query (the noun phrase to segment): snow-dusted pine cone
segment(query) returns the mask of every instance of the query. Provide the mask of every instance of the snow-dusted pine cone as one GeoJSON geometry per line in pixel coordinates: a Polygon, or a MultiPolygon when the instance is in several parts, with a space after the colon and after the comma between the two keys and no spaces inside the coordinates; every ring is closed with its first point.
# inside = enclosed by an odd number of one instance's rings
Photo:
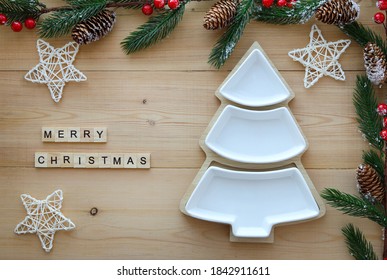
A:
{"type": "Polygon", "coordinates": [[[384,187],[379,176],[373,167],[367,164],[360,164],[356,172],[358,185],[359,193],[368,198],[372,200],[376,200],[382,203],[384,200],[385,192],[384,187]]]}
{"type": "Polygon", "coordinates": [[[360,9],[359,5],[352,0],[330,0],[318,8],[315,14],[316,19],[324,23],[338,25],[342,26],[354,22],[358,18],[360,13],[360,9]]]}
{"type": "Polygon", "coordinates": [[[374,43],[368,42],[364,49],[364,62],[368,79],[375,85],[380,85],[385,82],[387,78],[387,74],[386,72],[387,68],[386,57],[382,50],[374,43]]]}
{"type": "Polygon", "coordinates": [[[105,10],[94,16],[90,18],[85,21],[79,23],[73,28],[72,33],[72,37],[74,41],[81,45],[90,43],[98,40],[102,38],[108,34],[112,29],[114,25],[116,20],[116,16],[115,12],[109,10],[105,10]]]}
{"type": "Polygon", "coordinates": [[[220,29],[228,26],[232,21],[236,13],[237,9],[238,2],[235,0],[221,0],[214,4],[211,8],[206,14],[204,18],[204,23],[203,25],[206,29],[211,30],[220,29]]]}

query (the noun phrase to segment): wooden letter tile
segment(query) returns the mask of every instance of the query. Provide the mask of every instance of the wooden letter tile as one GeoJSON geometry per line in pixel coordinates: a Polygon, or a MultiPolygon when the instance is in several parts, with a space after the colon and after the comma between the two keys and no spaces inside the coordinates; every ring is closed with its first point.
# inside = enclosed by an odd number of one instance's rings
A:
{"type": "Polygon", "coordinates": [[[74,154],[74,168],[86,168],[86,154],[74,154]]]}
{"type": "Polygon", "coordinates": [[[102,143],[107,142],[107,129],[106,127],[103,127],[99,128],[94,128],[94,142],[98,143],[102,143]]]}
{"type": "Polygon", "coordinates": [[[72,153],[60,153],[61,162],[60,165],[61,168],[73,168],[74,166],[74,154],[72,153]]]}
{"type": "Polygon", "coordinates": [[[124,168],[137,168],[137,155],[135,154],[124,154],[124,168]]]}
{"type": "Polygon", "coordinates": [[[40,152],[36,152],[35,155],[35,167],[38,168],[47,168],[47,163],[48,153],[40,152]]]}
{"type": "Polygon", "coordinates": [[[48,153],[48,155],[47,164],[49,168],[60,168],[61,164],[61,154],[59,153],[48,153]]]}
{"type": "Polygon", "coordinates": [[[68,129],[66,128],[56,128],[55,131],[55,142],[67,142],[68,140],[68,129]]]}
{"type": "Polygon", "coordinates": [[[100,153],[99,156],[99,168],[111,168],[111,154],[109,153],[100,153]]]}
{"type": "Polygon", "coordinates": [[[81,135],[81,142],[94,142],[94,128],[82,128],[80,129],[81,135]]]}
{"type": "Polygon", "coordinates": [[[150,153],[140,153],[142,154],[137,154],[137,168],[140,168],[149,169],[151,165],[150,162],[150,153]]]}
{"type": "Polygon", "coordinates": [[[42,127],[42,133],[41,138],[42,136],[42,142],[55,142],[55,129],[50,128],[46,127],[42,127]]]}
{"type": "Polygon", "coordinates": [[[79,127],[71,127],[69,128],[68,129],[68,142],[80,142],[81,140],[81,131],[79,127]]]}
{"type": "Polygon", "coordinates": [[[99,154],[97,153],[89,153],[91,154],[87,154],[86,159],[86,168],[98,168],[99,166],[99,154]]]}
{"type": "Polygon", "coordinates": [[[111,154],[111,168],[124,168],[124,154],[111,154]]]}

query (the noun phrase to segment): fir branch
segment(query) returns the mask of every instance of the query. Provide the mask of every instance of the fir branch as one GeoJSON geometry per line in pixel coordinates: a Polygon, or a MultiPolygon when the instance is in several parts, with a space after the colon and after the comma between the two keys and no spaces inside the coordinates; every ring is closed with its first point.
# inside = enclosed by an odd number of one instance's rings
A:
{"type": "Polygon", "coordinates": [[[185,4],[181,3],[179,7],[175,10],[165,11],[157,15],[150,18],[149,21],[142,25],[135,31],[133,32],[120,43],[124,51],[128,54],[147,48],[168,36],[174,29],[181,20],[184,14],[185,8],[185,4]]]}
{"type": "Polygon", "coordinates": [[[368,164],[373,167],[380,177],[383,183],[384,179],[384,163],[383,156],[378,154],[376,151],[371,149],[372,150],[366,151],[368,152],[363,152],[363,159],[364,163],[368,164]]]}
{"type": "Polygon", "coordinates": [[[379,224],[380,226],[385,227],[387,226],[387,217],[382,205],[378,204],[375,205],[368,201],[360,198],[353,195],[347,194],[335,189],[329,188],[322,191],[321,197],[327,200],[328,204],[342,212],[351,216],[359,217],[363,218],[367,218],[379,224]]]}
{"type": "Polygon", "coordinates": [[[342,227],[342,232],[346,239],[346,243],[350,253],[356,260],[379,260],[375,252],[371,243],[367,241],[367,240],[359,228],[355,227],[353,224],[349,224],[343,228],[342,227]]]}
{"type": "Polygon", "coordinates": [[[340,29],[347,35],[356,41],[363,47],[369,42],[370,42],[374,43],[380,47],[385,54],[387,54],[387,51],[386,44],[383,38],[378,34],[369,28],[356,21],[352,23],[347,25],[341,26],[340,29]]]}
{"type": "Polygon", "coordinates": [[[272,7],[268,8],[261,7],[260,9],[257,9],[253,16],[254,20],[275,24],[298,24],[307,22],[315,13],[315,12],[321,5],[325,4],[328,0],[302,0],[295,3],[292,8],[285,7],[281,7],[274,5],[272,7]]]}
{"type": "Polygon", "coordinates": [[[110,7],[108,6],[114,7],[112,6],[118,7],[122,7],[128,9],[141,9],[144,5],[145,4],[154,2],[150,0],[149,1],[133,0],[110,0],[108,5],[106,6],[110,7]]]}
{"type": "Polygon", "coordinates": [[[36,0],[24,0],[14,1],[4,0],[0,0],[0,13],[7,15],[8,20],[8,24],[9,24],[15,21],[19,21],[23,22],[26,19],[30,17],[35,18],[35,19],[39,17],[40,9],[40,3],[36,0]]]}
{"type": "Polygon", "coordinates": [[[356,87],[353,98],[353,101],[357,115],[357,120],[359,124],[359,128],[361,132],[370,144],[378,150],[382,152],[384,146],[384,142],[379,134],[383,128],[382,121],[376,110],[378,104],[372,84],[367,77],[363,76],[357,76],[356,87]]]}
{"type": "Polygon", "coordinates": [[[216,68],[219,69],[226,61],[229,57],[233,51],[236,45],[240,39],[246,26],[249,22],[254,9],[256,8],[254,4],[254,0],[242,0],[238,6],[236,14],[234,19],[232,23],[228,29],[221,37],[217,42],[215,46],[212,50],[208,62],[216,68]]]}
{"type": "Polygon", "coordinates": [[[83,4],[77,5],[74,0],[74,4],[76,6],[68,8],[64,7],[64,8],[54,12],[48,17],[38,24],[38,32],[41,37],[44,38],[60,37],[66,35],[71,32],[74,26],[80,22],[84,21],[98,14],[105,8],[106,4],[106,0],[88,0],[86,1],[82,1],[83,4]]]}

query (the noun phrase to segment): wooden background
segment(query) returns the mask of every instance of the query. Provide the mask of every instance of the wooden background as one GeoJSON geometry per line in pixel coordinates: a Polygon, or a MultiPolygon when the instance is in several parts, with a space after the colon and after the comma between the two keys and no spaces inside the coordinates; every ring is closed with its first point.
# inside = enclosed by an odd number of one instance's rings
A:
{"type": "MultiPolygon", "coordinates": [[[[350,221],[358,225],[372,242],[377,252],[381,252],[381,228],[367,220],[350,218],[329,207],[326,216],[321,219],[301,224],[275,228],[275,244],[242,244],[229,242],[229,226],[194,219],[183,215],[178,209],[180,200],[204,161],[204,154],[199,147],[198,140],[219,106],[219,102],[214,95],[217,88],[254,41],[259,42],[296,94],[290,107],[311,145],[303,158],[303,162],[318,191],[328,187],[337,187],[346,192],[356,193],[354,170],[361,161],[362,150],[368,148],[357,129],[352,99],[356,75],[364,73],[361,48],[354,42],[340,59],[348,80],[341,82],[325,77],[309,90],[303,88],[304,67],[287,56],[288,51],[306,46],[313,20],[302,26],[280,26],[251,22],[231,58],[221,70],[215,70],[206,63],[211,48],[222,32],[206,31],[202,26],[203,15],[213,2],[190,3],[182,22],[169,38],[149,49],[127,57],[120,49],[121,40],[148,18],[139,11],[119,11],[118,21],[112,33],[103,40],[81,48],[74,65],[89,77],[87,82],[66,84],[62,101],[58,104],[54,103],[46,86],[33,84],[22,79],[26,72],[38,63],[36,44],[37,37],[32,30],[14,34],[7,26],[0,29],[0,259],[350,259],[340,229],[350,221]],[[35,151],[71,151],[152,152],[152,166],[151,170],[79,170],[37,169],[33,168],[35,151]],[[43,251],[37,236],[31,234],[19,236],[13,233],[13,229],[26,215],[19,194],[28,193],[41,200],[59,187],[64,191],[63,213],[77,225],[76,231],[56,233],[53,251],[48,254],[43,251]],[[53,144],[41,142],[40,132],[41,126],[107,126],[109,131],[108,144],[53,144]],[[91,216],[89,212],[93,206],[99,209],[97,216],[91,216]]],[[[361,22],[381,31],[372,21],[372,16],[376,11],[374,1],[362,0],[361,5],[361,22]]],[[[326,40],[332,41],[347,38],[338,28],[318,23],[326,40]]],[[[69,41],[69,37],[48,41],[59,48],[69,41]]],[[[63,1],[46,1],[49,6],[60,5],[63,1]]]]}

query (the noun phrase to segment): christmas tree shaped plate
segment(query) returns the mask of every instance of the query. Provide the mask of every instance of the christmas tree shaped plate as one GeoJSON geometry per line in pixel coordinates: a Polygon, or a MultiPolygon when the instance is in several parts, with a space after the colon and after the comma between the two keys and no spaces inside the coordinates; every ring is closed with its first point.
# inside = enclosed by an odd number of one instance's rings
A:
{"type": "Polygon", "coordinates": [[[324,203],[301,162],[301,158],[308,146],[307,140],[287,104],[296,96],[271,62],[259,44],[255,42],[217,90],[216,95],[221,104],[198,142],[205,153],[206,159],[197,175],[181,200],[180,209],[184,214],[199,219],[231,225],[230,242],[259,242],[270,243],[274,242],[273,228],[277,225],[295,224],[321,218],[326,212],[324,203]],[[272,78],[267,77],[268,72],[272,78]],[[259,54],[259,59],[255,58],[259,54]]]}
{"type": "Polygon", "coordinates": [[[284,101],[291,97],[291,93],[278,72],[270,63],[262,51],[258,49],[254,49],[239,67],[235,69],[229,78],[221,87],[219,91],[224,97],[231,101],[242,105],[254,107],[267,106],[276,104],[284,101]]]}
{"type": "Polygon", "coordinates": [[[306,150],[307,144],[290,112],[287,108],[283,107],[271,110],[258,111],[243,109],[231,105],[227,105],[224,109],[208,134],[205,140],[205,144],[212,150],[222,156],[228,159],[239,162],[263,164],[284,161],[292,158],[300,154],[306,150]]]}
{"type": "Polygon", "coordinates": [[[214,222],[230,224],[232,228],[232,232],[235,237],[252,238],[264,238],[269,237],[273,226],[277,224],[293,222],[313,218],[319,215],[319,208],[315,201],[303,176],[299,170],[295,167],[280,170],[256,172],[237,171],[211,166],[204,174],[186,205],[186,211],[193,217],[214,222]]]}

